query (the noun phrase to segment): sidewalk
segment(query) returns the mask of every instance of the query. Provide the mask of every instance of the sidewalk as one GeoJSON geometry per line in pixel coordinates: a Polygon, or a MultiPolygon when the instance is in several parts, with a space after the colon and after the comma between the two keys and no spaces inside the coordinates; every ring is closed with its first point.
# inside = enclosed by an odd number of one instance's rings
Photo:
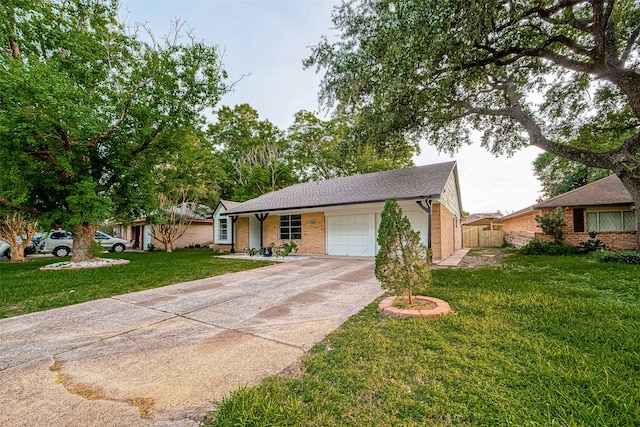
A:
{"type": "Polygon", "coordinates": [[[459,250],[448,257],[438,262],[434,262],[433,266],[434,268],[447,267],[457,267],[460,263],[464,257],[469,251],[469,248],[465,248],[459,250]]]}

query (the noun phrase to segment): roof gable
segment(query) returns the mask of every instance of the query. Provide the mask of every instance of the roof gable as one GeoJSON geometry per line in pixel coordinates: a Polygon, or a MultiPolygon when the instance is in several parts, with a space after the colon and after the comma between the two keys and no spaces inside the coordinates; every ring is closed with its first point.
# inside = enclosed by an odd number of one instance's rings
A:
{"type": "Polygon", "coordinates": [[[604,178],[555,197],[546,200],[533,206],[535,209],[560,207],[587,206],[620,205],[633,203],[633,199],[616,174],[604,178]]]}
{"type": "Polygon", "coordinates": [[[213,212],[213,216],[215,217],[219,216],[220,213],[223,213],[235,207],[239,206],[242,203],[240,202],[231,201],[227,200],[221,199],[220,200],[217,205],[213,212]]]}
{"type": "Polygon", "coordinates": [[[278,191],[267,193],[257,198],[247,201],[226,211],[230,214],[235,214],[321,207],[380,202],[394,198],[401,200],[432,198],[438,198],[456,166],[456,161],[353,176],[296,184],[278,191]]]}

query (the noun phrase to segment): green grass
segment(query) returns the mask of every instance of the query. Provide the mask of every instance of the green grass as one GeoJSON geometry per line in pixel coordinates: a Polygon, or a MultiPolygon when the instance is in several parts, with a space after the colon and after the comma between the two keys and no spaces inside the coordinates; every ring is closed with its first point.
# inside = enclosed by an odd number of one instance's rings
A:
{"type": "Polygon", "coordinates": [[[312,349],[304,359],[302,373],[296,378],[269,377],[258,387],[241,389],[217,404],[217,411],[210,414],[207,421],[209,426],[522,426],[640,426],[640,266],[593,263],[587,257],[528,257],[513,255],[501,266],[475,269],[433,270],[434,284],[424,293],[448,301],[456,312],[440,319],[400,319],[380,315],[375,303],[351,318],[312,349]]]}
{"type": "Polygon", "coordinates": [[[267,261],[227,259],[216,257],[209,249],[168,253],[160,252],[146,253],[126,252],[118,254],[104,254],[105,258],[130,259],[130,264],[103,268],[68,271],[40,271],[39,267],[70,258],[29,258],[23,263],[0,262],[0,318],[9,317],[137,291],[233,272],[246,270],[271,264],[267,261]]]}

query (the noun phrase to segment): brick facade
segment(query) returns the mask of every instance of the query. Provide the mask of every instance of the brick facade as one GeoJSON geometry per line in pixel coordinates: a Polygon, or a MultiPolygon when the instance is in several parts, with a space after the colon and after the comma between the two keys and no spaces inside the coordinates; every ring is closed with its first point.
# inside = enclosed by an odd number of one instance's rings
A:
{"type": "MultiPolygon", "coordinates": [[[[554,241],[551,237],[542,233],[542,231],[535,220],[535,215],[543,215],[551,213],[554,209],[545,209],[543,210],[532,210],[516,216],[503,218],[502,222],[505,233],[505,240],[509,243],[517,247],[521,247],[527,244],[531,239],[535,238],[541,241],[554,241]]],[[[631,250],[636,249],[637,243],[637,232],[597,232],[596,238],[613,250],[631,250]]],[[[590,239],[586,222],[586,212],[590,211],[587,207],[584,217],[585,222],[584,227],[585,232],[574,232],[574,221],[573,208],[566,208],[564,211],[564,218],[567,225],[563,228],[564,236],[564,243],[569,245],[578,246],[581,242],[585,242],[590,239]]]]}
{"type": "MultiPolygon", "coordinates": [[[[633,250],[637,248],[637,232],[597,232],[595,237],[612,250],[633,250]]],[[[564,218],[567,225],[563,228],[564,236],[564,243],[569,245],[578,246],[580,242],[585,242],[591,238],[587,230],[586,217],[586,212],[584,216],[584,232],[574,232],[574,217],[572,208],[566,208],[564,212],[564,218]]],[[[536,238],[540,240],[549,240],[549,236],[542,234],[542,232],[536,232],[536,238]]],[[[543,214],[547,214],[553,211],[549,209],[543,211],[543,214]]],[[[598,210],[603,209],[599,206],[598,210]]]]}
{"type": "MultiPolygon", "coordinates": [[[[213,242],[213,227],[211,221],[206,222],[192,223],[183,235],[172,243],[173,249],[178,249],[198,245],[202,247],[209,247],[213,242]]],[[[164,247],[162,243],[155,239],[151,238],[153,245],[157,248],[162,248],[164,247]]]]}
{"type": "Polygon", "coordinates": [[[249,218],[238,218],[234,225],[234,229],[236,233],[236,239],[235,241],[236,251],[244,251],[249,248],[249,218]]]}
{"type": "MultiPolygon", "coordinates": [[[[462,248],[462,228],[460,219],[456,218],[445,206],[435,203],[432,209],[432,236],[433,258],[438,259],[443,259],[462,248]]],[[[326,225],[324,212],[301,213],[302,227],[302,238],[294,241],[298,246],[298,253],[312,255],[326,255],[326,225]]],[[[279,215],[268,215],[263,224],[263,242],[266,247],[272,243],[279,245],[289,240],[279,240],[279,215]]],[[[235,246],[236,252],[245,252],[249,246],[249,218],[244,217],[237,220],[235,226],[235,246]]],[[[230,251],[230,245],[219,245],[215,244],[214,249],[225,251],[230,251]]]]}
{"type": "MultiPolygon", "coordinates": [[[[301,214],[302,226],[302,239],[293,240],[298,246],[298,254],[308,254],[323,255],[326,253],[325,246],[325,218],[323,212],[314,212],[312,213],[305,213],[301,214]]],[[[273,243],[277,246],[283,243],[289,242],[291,240],[279,240],[279,215],[270,215],[264,222],[263,229],[265,246],[273,243]]]]}
{"type": "Polygon", "coordinates": [[[513,214],[506,217],[502,218],[501,222],[504,233],[504,238],[507,243],[519,248],[526,245],[531,240],[535,237],[536,232],[540,232],[540,228],[535,220],[535,216],[541,214],[542,210],[530,210],[519,214],[513,214]]]}
{"type": "Polygon", "coordinates": [[[447,208],[440,204],[434,204],[432,207],[432,238],[431,240],[434,259],[443,259],[449,256],[458,250],[462,248],[462,228],[460,219],[456,218],[447,208]]]}

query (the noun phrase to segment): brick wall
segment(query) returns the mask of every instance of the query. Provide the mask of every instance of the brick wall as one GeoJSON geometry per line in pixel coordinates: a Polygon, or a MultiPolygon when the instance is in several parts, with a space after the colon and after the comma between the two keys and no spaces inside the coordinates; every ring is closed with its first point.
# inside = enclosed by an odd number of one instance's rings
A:
{"type": "Polygon", "coordinates": [[[326,241],[325,234],[325,217],[323,212],[315,212],[315,213],[302,214],[302,241],[296,242],[299,246],[299,253],[316,254],[326,254],[326,249],[325,245],[326,241]]]}
{"type": "MultiPolygon", "coordinates": [[[[213,227],[211,223],[192,223],[187,229],[184,235],[174,241],[172,245],[174,249],[179,249],[197,244],[203,247],[207,247],[213,243],[213,227]]],[[[164,248],[163,244],[155,239],[152,238],[152,242],[156,248],[164,248]]]]}
{"type": "Polygon", "coordinates": [[[440,204],[434,204],[432,207],[432,238],[431,240],[434,259],[443,259],[449,256],[458,250],[462,248],[462,230],[460,220],[453,215],[447,208],[440,204]]]}
{"type": "MultiPolygon", "coordinates": [[[[294,240],[298,247],[298,254],[308,254],[325,255],[325,218],[323,212],[315,212],[313,213],[304,213],[301,215],[302,225],[302,238],[294,240]]],[[[264,222],[263,228],[264,242],[265,246],[275,242],[277,246],[290,240],[279,240],[279,215],[270,215],[264,222]]]]}
{"type": "Polygon", "coordinates": [[[442,226],[440,212],[441,204],[432,204],[432,224],[431,229],[432,237],[431,235],[432,254],[433,258],[439,260],[443,259],[442,256],[442,235],[441,230],[442,226]]]}
{"type": "MultiPolygon", "coordinates": [[[[527,244],[531,239],[535,238],[541,241],[550,242],[554,240],[549,236],[543,234],[535,219],[535,215],[543,215],[551,213],[554,209],[546,209],[544,210],[534,210],[515,217],[502,220],[503,229],[505,232],[505,240],[509,243],[517,247],[521,247],[527,244]]],[[[637,232],[598,232],[596,238],[613,250],[631,250],[636,248],[637,243],[636,236],[637,232]]],[[[574,232],[574,217],[572,208],[568,208],[564,210],[564,218],[567,225],[563,228],[564,236],[564,243],[569,245],[578,246],[580,242],[584,242],[590,239],[587,229],[586,218],[586,211],[584,216],[585,222],[584,228],[586,232],[574,232]]]]}
{"type": "MultiPolygon", "coordinates": [[[[249,247],[249,218],[245,217],[237,219],[234,225],[235,239],[235,249],[237,253],[245,252],[249,247]]],[[[225,251],[230,251],[231,245],[219,245],[214,245],[214,249],[225,251]]]]}
{"type": "Polygon", "coordinates": [[[522,247],[535,237],[536,232],[540,232],[540,228],[535,220],[535,216],[541,214],[542,210],[532,210],[510,218],[503,218],[501,222],[506,242],[513,245],[518,248],[522,247]]]}
{"type": "MultiPolygon", "coordinates": [[[[637,248],[637,232],[597,232],[596,238],[613,250],[632,250],[637,248]]],[[[564,243],[569,245],[578,246],[580,242],[584,242],[590,239],[587,227],[586,220],[587,216],[585,211],[584,218],[585,222],[584,226],[585,232],[574,232],[574,222],[573,209],[569,208],[564,210],[564,218],[567,225],[563,228],[564,236],[564,243]]],[[[550,237],[545,235],[537,231],[536,236],[539,240],[548,241],[553,241],[550,237]]],[[[545,210],[542,214],[548,214],[553,210],[545,210]]]]}

